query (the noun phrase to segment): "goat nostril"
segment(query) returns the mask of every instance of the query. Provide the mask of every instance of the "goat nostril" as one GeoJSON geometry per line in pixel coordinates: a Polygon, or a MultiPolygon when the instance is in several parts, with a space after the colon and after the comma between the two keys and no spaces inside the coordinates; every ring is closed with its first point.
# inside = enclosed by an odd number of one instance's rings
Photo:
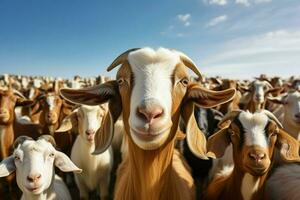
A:
{"type": "Polygon", "coordinates": [[[262,153],[256,154],[258,153],[249,153],[248,155],[250,159],[255,161],[259,161],[263,160],[266,156],[266,154],[262,153]]]}
{"type": "Polygon", "coordinates": [[[34,180],[32,177],[28,176],[27,175],[27,179],[29,182],[33,182],[34,180]]]}
{"type": "Polygon", "coordinates": [[[33,175],[27,176],[27,180],[30,182],[34,182],[38,181],[41,177],[41,174],[36,174],[38,175],[33,175]]]}
{"type": "Polygon", "coordinates": [[[138,116],[149,123],[151,123],[153,119],[155,119],[160,118],[163,114],[163,110],[160,106],[156,106],[149,109],[144,108],[146,107],[139,107],[138,110],[138,116]]]}
{"type": "Polygon", "coordinates": [[[89,130],[86,130],[85,134],[86,132],[86,135],[91,135],[95,134],[95,131],[91,129],[87,129],[89,130]]]}

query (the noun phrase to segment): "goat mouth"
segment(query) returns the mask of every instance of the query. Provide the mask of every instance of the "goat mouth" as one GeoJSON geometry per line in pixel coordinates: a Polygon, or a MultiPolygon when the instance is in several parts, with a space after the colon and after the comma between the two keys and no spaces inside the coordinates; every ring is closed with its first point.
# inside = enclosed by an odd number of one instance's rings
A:
{"type": "Polygon", "coordinates": [[[260,176],[264,174],[269,170],[267,169],[269,168],[265,167],[252,166],[251,165],[246,167],[249,172],[253,175],[258,176],[260,176]]]}
{"type": "Polygon", "coordinates": [[[42,186],[36,186],[32,187],[26,187],[27,190],[33,193],[38,193],[40,191],[41,187],[42,186]]]}
{"type": "Polygon", "coordinates": [[[150,141],[160,137],[168,130],[170,129],[170,127],[166,127],[168,128],[163,129],[160,131],[155,131],[155,132],[150,130],[148,131],[143,131],[137,130],[133,128],[131,128],[131,131],[139,138],[146,141],[150,141]]]}

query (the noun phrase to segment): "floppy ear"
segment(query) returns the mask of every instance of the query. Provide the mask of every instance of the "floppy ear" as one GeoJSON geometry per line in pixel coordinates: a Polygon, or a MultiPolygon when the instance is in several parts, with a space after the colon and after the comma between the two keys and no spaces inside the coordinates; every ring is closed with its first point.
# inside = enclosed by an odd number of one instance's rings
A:
{"type": "Polygon", "coordinates": [[[192,84],[194,85],[189,86],[187,93],[187,99],[192,101],[201,107],[205,108],[209,108],[214,107],[227,102],[233,99],[236,90],[232,88],[220,91],[217,91],[209,90],[196,84],[192,84]]]}
{"type": "Polygon", "coordinates": [[[267,100],[273,103],[278,104],[286,104],[286,98],[288,94],[285,94],[280,96],[274,97],[267,97],[267,100]]]}
{"type": "Polygon", "coordinates": [[[17,98],[16,106],[30,106],[35,102],[33,100],[21,98],[17,98]]]}
{"type": "Polygon", "coordinates": [[[66,172],[73,172],[80,173],[83,171],[75,165],[68,156],[63,153],[59,151],[56,151],[55,156],[55,166],[59,168],[61,171],[66,172]]]}
{"type": "Polygon", "coordinates": [[[231,142],[227,132],[228,126],[227,127],[220,130],[208,138],[207,147],[207,152],[208,150],[207,156],[216,159],[214,158],[219,158],[223,156],[226,149],[229,146],[230,142],[231,142]]]}
{"type": "Polygon", "coordinates": [[[69,115],[64,118],[60,126],[57,130],[54,131],[56,132],[65,132],[70,130],[74,127],[78,125],[77,110],[77,109],[75,110],[69,115]]]}
{"type": "Polygon", "coordinates": [[[16,169],[14,162],[14,158],[12,155],[2,160],[0,164],[0,177],[5,177],[9,175],[15,171],[16,169]]]}
{"type": "Polygon", "coordinates": [[[189,101],[184,104],[183,103],[182,113],[182,117],[185,123],[186,127],[186,137],[189,148],[193,154],[202,159],[203,159],[207,160],[208,158],[206,155],[206,138],[204,134],[199,128],[196,121],[194,114],[194,105],[192,101],[189,101]]]}
{"type": "Polygon", "coordinates": [[[275,87],[277,88],[272,88],[267,91],[267,94],[270,94],[274,96],[274,95],[279,94],[277,93],[283,91],[284,88],[280,87],[275,87]]]}
{"type": "Polygon", "coordinates": [[[120,94],[119,95],[118,85],[115,81],[114,84],[114,94],[109,100],[108,107],[108,111],[105,115],[102,122],[101,126],[97,131],[96,135],[95,136],[95,149],[93,153],[91,153],[95,155],[103,153],[110,145],[112,141],[114,133],[114,125],[115,123],[118,119],[122,112],[122,102],[120,94]]]}
{"type": "Polygon", "coordinates": [[[277,143],[276,144],[280,151],[281,156],[285,161],[290,162],[300,162],[299,151],[299,141],[298,141],[282,129],[279,128],[278,133],[277,143]]]}
{"type": "Polygon", "coordinates": [[[75,104],[96,105],[102,104],[108,101],[114,96],[116,95],[117,90],[115,90],[117,85],[117,81],[108,81],[108,82],[95,86],[82,89],[61,89],[60,92],[61,96],[65,99],[75,104]]]}

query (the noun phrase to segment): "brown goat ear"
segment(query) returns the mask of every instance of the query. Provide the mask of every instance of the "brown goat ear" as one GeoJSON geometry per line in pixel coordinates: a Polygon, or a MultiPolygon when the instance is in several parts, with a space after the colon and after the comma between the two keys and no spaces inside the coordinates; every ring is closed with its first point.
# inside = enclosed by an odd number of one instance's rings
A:
{"type": "Polygon", "coordinates": [[[115,81],[108,81],[108,82],[95,86],[82,89],[61,89],[60,92],[61,96],[65,99],[75,104],[96,105],[102,104],[107,102],[108,101],[114,96],[115,96],[117,91],[118,91],[118,83],[115,81]]]}
{"type": "Polygon", "coordinates": [[[221,104],[223,104],[233,99],[236,90],[232,88],[220,91],[217,91],[209,90],[196,84],[192,84],[194,85],[189,86],[187,93],[187,99],[192,101],[197,104],[201,107],[205,108],[209,108],[217,106],[221,104]]]}
{"type": "Polygon", "coordinates": [[[214,158],[219,158],[223,156],[227,147],[229,146],[230,142],[229,135],[228,137],[227,131],[228,125],[227,127],[220,130],[208,138],[207,147],[207,152],[208,150],[207,156],[216,159],[214,158]]]}
{"type": "Polygon", "coordinates": [[[280,87],[275,87],[277,88],[272,88],[267,91],[268,94],[275,95],[279,93],[277,92],[280,92],[284,90],[284,88],[280,87]]]}
{"type": "Polygon", "coordinates": [[[21,98],[17,98],[16,105],[17,106],[31,106],[34,102],[35,101],[27,99],[21,98]]]}
{"type": "Polygon", "coordinates": [[[109,108],[104,117],[101,126],[98,130],[95,136],[95,149],[93,153],[91,153],[95,155],[103,153],[107,148],[111,145],[114,134],[114,125],[115,123],[118,119],[122,112],[122,103],[121,98],[118,92],[117,91],[115,96],[109,100],[108,107],[109,108]]]}
{"type": "Polygon", "coordinates": [[[77,109],[74,111],[69,115],[64,118],[60,126],[57,130],[54,131],[56,132],[66,132],[72,129],[72,128],[77,126],[78,125],[77,110],[77,109]]]}
{"type": "Polygon", "coordinates": [[[286,97],[289,95],[287,93],[276,97],[267,97],[267,100],[273,103],[278,104],[286,104],[286,97]]]}
{"type": "Polygon", "coordinates": [[[202,159],[203,159],[207,160],[208,158],[206,155],[206,138],[204,134],[199,128],[196,121],[194,114],[194,106],[193,102],[188,101],[190,102],[186,102],[183,106],[182,112],[182,116],[186,126],[186,137],[189,148],[193,154],[202,159]]]}
{"type": "Polygon", "coordinates": [[[285,161],[290,162],[300,162],[299,149],[299,141],[298,141],[282,129],[279,129],[278,134],[277,143],[276,143],[280,151],[281,156],[285,161]]]}

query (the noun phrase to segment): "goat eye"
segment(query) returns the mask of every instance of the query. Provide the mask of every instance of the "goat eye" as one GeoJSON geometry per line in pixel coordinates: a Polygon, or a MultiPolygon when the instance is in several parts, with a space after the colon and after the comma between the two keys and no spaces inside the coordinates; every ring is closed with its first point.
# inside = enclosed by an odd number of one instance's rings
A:
{"type": "Polygon", "coordinates": [[[122,85],[124,83],[124,79],[123,78],[119,78],[117,81],[119,85],[122,85]]]}
{"type": "Polygon", "coordinates": [[[15,154],[14,159],[15,161],[19,161],[20,159],[20,157],[16,155],[15,154]]]}
{"type": "Polygon", "coordinates": [[[182,78],[180,82],[185,86],[187,86],[189,82],[188,78],[183,78],[183,80],[182,78]]]}
{"type": "Polygon", "coordinates": [[[49,156],[50,157],[52,158],[56,155],[54,153],[50,153],[49,156]]]}

